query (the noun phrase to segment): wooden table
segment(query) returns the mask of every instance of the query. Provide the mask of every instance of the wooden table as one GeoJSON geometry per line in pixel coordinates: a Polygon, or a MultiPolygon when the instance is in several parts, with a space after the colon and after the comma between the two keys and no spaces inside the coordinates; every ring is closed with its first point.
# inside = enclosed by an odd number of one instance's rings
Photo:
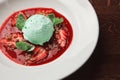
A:
{"type": "Polygon", "coordinates": [[[90,0],[90,1],[94,7],[98,15],[100,26],[100,31],[99,40],[96,48],[93,54],[90,59],[89,59],[85,65],[84,65],[77,71],[71,75],[64,79],[62,80],[120,80],[120,0],[90,0]]]}

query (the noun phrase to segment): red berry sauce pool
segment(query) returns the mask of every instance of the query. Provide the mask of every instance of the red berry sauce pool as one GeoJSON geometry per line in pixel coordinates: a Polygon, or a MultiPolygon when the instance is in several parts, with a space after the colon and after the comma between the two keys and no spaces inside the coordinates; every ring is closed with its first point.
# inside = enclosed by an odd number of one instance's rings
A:
{"type": "Polygon", "coordinates": [[[19,64],[25,65],[28,66],[35,66],[43,64],[45,64],[54,60],[63,54],[67,49],[70,45],[72,41],[73,35],[73,33],[71,25],[67,19],[62,15],[54,10],[50,8],[30,8],[32,9],[27,9],[19,11],[14,13],[10,16],[5,21],[0,28],[0,48],[2,52],[3,53],[11,60],[19,64]],[[22,31],[19,30],[16,26],[16,21],[19,14],[20,14],[24,15],[27,20],[30,16],[31,16],[35,14],[40,14],[47,15],[52,13],[55,14],[56,17],[62,17],[64,20],[64,22],[60,24],[56,25],[54,33],[52,37],[49,42],[44,43],[44,46],[34,45],[35,47],[33,51],[29,52],[20,50],[16,48],[16,42],[18,41],[22,41],[26,40],[24,39],[22,31]]]}

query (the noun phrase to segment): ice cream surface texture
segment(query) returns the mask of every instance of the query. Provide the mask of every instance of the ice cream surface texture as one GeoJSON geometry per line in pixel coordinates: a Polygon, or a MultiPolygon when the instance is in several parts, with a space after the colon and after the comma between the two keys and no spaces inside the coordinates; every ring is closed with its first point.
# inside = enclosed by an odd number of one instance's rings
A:
{"type": "Polygon", "coordinates": [[[36,14],[32,16],[27,19],[24,26],[22,30],[24,38],[30,42],[37,45],[42,45],[46,42],[48,42],[51,38],[53,34],[54,30],[54,27],[52,21],[46,16],[40,14],[36,14]]]}

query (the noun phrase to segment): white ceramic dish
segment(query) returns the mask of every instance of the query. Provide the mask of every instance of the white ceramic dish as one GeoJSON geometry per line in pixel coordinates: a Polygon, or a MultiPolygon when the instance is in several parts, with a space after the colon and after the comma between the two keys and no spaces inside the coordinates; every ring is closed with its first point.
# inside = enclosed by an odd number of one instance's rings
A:
{"type": "Polygon", "coordinates": [[[39,7],[47,7],[52,8],[64,15],[70,22],[72,24],[73,30],[74,35],[72,43],[65,53],[57,59],[47,64],[42,65],[33,67],[28,67],[17,64],[10,60],[5,56],[1,53],[0,54],[0,79],[5,80],[59,80],[69,75],[75,71],[83,65],[90,56],[92,53],[96,45],[98,37],[99,31],[98,25],[98,21],[94,10],[89,2],[90,1],[84,0],[0,0],[0,26],[8,16],[16,11],[17,11],[28,8],[39,7]]]}

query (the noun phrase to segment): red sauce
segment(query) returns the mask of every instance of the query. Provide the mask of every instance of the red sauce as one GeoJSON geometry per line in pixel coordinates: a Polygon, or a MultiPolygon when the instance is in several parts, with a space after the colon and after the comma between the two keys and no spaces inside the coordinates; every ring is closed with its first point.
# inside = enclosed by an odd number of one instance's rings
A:
{"type": "Polygon", "coordinates": [[[44,64],[50,62],[54,60],[63,54],[67,48],[68,48],[71,43],[73,35],[73,33],[71,25],[67,19],[62,15],[54,10],[50,8],[31,8],[33,9],[28,9],[19,11],[14,13],[8,18],[6,20],[2,25],[0,31],[0,48],[3,53],[10,59],[15,62],[19,64],[30,66],[32,66],[44,64]],[[16,20],[19,14],[23,14],[27,20],[30,16],[31,16],[35,14],[40,14],[47,15],[52,13],[54,13],[56,17],[61,17],[65,20],[64,21],[63,23],[56,26],[55,29],[54,35],[52,37],[50,41],[46,43],[42,46],[35,45],[35,49],[31,52],[28,52],[17,49],[15,43],[18,40],[24,40],[23,34],[16,26],[16,20]]]}

